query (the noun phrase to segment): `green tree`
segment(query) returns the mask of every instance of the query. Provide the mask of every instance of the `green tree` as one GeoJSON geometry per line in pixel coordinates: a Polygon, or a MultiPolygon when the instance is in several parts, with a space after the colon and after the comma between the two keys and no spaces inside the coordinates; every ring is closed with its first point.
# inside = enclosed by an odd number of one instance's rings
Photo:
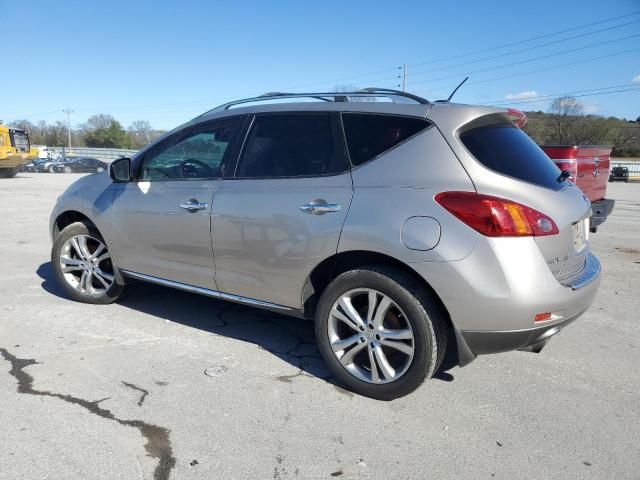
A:
{"type": "Polygon", "coordinates": [[[90,117],[84,127],[84,138],[86,145],[91,147],[114,148],[131,148],[131,138],[119,122],[109,115],[100,114],[90,117]]]}

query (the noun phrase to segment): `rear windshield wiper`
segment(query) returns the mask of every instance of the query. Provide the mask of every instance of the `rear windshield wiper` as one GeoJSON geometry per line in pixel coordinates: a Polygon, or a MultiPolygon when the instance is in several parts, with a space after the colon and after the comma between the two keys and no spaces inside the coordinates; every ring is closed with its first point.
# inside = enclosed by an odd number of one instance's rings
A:
{"type": "Polygon", "coordinates": [[[558,183],[562,183],[563,182],[571,176],[571,172],[568,170],[563,170],[557,178],[556,180],[558,183]]]}

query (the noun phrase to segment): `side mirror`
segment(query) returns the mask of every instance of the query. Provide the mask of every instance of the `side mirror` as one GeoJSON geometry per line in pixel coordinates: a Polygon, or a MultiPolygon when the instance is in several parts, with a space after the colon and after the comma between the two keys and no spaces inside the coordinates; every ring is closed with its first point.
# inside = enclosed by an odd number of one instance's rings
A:
{"type": "Polygon", "coordinates": [[[126,183],[131,181],[131,158],[121,158],[114,161],[110,164],[109,171],[110,176],[114,182],[119,183],[126,183]]]}

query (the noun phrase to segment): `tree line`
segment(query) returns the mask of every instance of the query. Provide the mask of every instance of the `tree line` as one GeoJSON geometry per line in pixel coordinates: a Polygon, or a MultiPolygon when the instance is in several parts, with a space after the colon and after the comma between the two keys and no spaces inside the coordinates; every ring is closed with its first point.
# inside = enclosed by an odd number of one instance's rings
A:
{"type": "Polygon", "coordinates": [[[640,116],[634,120],[629,120],[588,114],[584,115],[584,106],[576,99],[572,97],[564,97],[553,100],[547,112],[538,111],[526,113],[528,121],[524,129],[533,140],[540,145],[608,145],[612,147],[612,156],[619,157],[640,157],[640,116]]]}
{"type": "MultiPolygon", "coordinates": [[[[537,111],[526,112],[528,121],[524,129],[539,145],[573,145],[598,144],[613,146],[612,157],[640,157],[640,116],[634,120],[628,120],[615,117],[606,117],[584,113],[584,105],[572,97],[556,98],[551,104],[547,112],[537,111]]],[[[139,149],[165,132],[153,129],[150,123],[145,120],[134,121],[126,130],[113,116],[103,114],[92,116],[78,128],[72,129],[72,146],[139,149]]],[[[43,121],[34,124],[26,119],[10,123],[15,127],[24,129],[29,132],[31,143],[52,146],[68,146],[67,125],[59,120],[51,125],[43,121]]]]}
{"type": "MultiPolygon", "coordinates": [[[[163,133],[163,131],[154,129],[147,120],[139,120],[132,122],[130,126],[125,129],[120,122],[110,115],[99,114],[89,117],[88,121],[77,128],[71,128],[71,136],[72,146],[79,147],[124,148],[139,149],[163,133]]],[[[35,123],[28,120],[19,120],[9,123],[14,127],[23,129],[27,131],[32,145],[44,145],[56,147],[68,146],[68,134],[67,125],[61,121],[50,124],[43,121],[35,123]]]]}

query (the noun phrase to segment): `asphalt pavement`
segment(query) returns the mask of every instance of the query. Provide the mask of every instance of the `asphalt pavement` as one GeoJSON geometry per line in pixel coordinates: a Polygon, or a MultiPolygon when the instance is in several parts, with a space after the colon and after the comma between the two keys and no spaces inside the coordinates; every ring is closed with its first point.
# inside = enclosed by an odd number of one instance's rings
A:
{"type": "Polygon", "coordinates": [[[116,304],[101,307],[77,303],[66,298],[53,279],[47,218],[57,197],[79,174],[23,174],[0,182],[0,479],[333,479],[482,479],[640,479],[640,184],[608,184],[608,196],[617,202],[611,218],[590,238],[592,251],[601,259],[604,271],[600,293],[589,311],[555,338],[538,354],[517,352],[481,357],[468,366],[442,372],[409,396],[387,403],[357,396],[339,387],[328,373],[316,349],[312,323],[157,286],[138,284],[128,287],[126,296],[116,304]]]}

